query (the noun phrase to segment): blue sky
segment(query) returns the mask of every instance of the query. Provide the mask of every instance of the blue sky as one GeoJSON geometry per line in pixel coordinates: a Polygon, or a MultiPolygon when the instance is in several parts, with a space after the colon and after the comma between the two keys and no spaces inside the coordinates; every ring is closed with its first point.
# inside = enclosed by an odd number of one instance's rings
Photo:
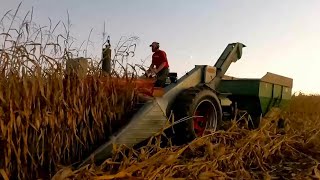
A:
{"type": "MultiPolygon", "coordinates": [[[[284,0],[280,1],[272,0],[267,1],[241,0],[203,0],[199,1],[189,0],[168,0],[154,1],[138,0],[132,1],[126,0],[96,0],[92,1],[76,0],[23,0],[20,15],[34,7],[34,21],[40,24],[48,24],[48,16],[56,23],[60,20],[66,21],[68,9],[72,25],[71,31],[78,39],[86,40],[92,27],[93,30],[90,40],[94,42],[93,51],[99,54],[102,41],[103,22],[106,22],[106,33],[111,36],[113,46],[123,36],[130,36],[134,35],[140,37],[134,60],[147,59],[146,66],[150,61],[151,49],[147,46],[153,41],[159,41],[162,49],[167,52],[171,71],[178,72],[179,76],[192,69],[195,64],[214,64],[228,43],[241,42],[247,46],[243,51],[243,58],[236,63],[232,64],[227,73],[228,75],[251,78],[261,78],[265,73],[270,72],[293,78],[294,82],[293,91],[300,91],[308,93],[320,93],[320,66],[319,59],[320,25],[317,20],[320,15],[320,0],[301,1],[295,0],[284,0]]],[[[20,1],[14,0],[0,0],[1,4],[0,11],[2,16],[8,9],[15,9],[20,1]]]]}

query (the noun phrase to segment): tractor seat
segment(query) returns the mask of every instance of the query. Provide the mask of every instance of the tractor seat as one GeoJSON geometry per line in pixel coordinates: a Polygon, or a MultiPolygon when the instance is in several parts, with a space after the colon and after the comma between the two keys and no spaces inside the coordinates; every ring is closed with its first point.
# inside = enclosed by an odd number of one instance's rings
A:
{"type": "Polygon", "coordinates": [[[170,72],[168,76],[169,78],[171,83],[176,83],[177,81],[177,73],[173,72],[171,72],[171,74],[170,72]]]}

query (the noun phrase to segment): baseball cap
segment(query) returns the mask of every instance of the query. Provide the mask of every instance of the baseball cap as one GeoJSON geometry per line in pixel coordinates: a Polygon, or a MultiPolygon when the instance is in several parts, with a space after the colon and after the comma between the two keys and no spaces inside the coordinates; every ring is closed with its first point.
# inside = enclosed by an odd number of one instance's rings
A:
{"type": "Polygon", "coordinates": [[[153,43],[149,45],[150,47],[154,45],[159,46],[159,43],[157,42],[151,42],[153,43]]]}

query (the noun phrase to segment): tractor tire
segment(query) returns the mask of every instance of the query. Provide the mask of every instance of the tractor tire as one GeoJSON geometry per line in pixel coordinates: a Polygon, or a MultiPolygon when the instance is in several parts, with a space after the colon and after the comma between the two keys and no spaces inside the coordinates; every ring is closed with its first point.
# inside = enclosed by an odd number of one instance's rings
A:
{"type": "Polygon", "coordinates": [[[173,143],[178,145],[182,144],[187,143],[198,137],[200,137],[204,134],[206,130],[212,130],[214,131],[220,128],[222,120],[222,108],[219,100],[215,92],[207,88],[203,87],[194,87],[187,89],[180,93],[175,100],[173,107],[174,120],[176,122],[183,118],[190,117],[186,120],[182,121],[173,126],[174,133],[172,139],[173,143]],[[193,116],[205,116],[203,117],[199,117],[189,118],[193,116]]]}

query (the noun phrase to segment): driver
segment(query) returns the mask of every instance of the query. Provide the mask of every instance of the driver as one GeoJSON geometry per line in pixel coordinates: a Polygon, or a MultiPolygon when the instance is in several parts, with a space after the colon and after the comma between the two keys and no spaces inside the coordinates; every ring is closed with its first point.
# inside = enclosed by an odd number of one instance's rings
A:
{"type": "Polygon", "coordinates": [[[169,73],[169,65],[166,54],[164,51],[159,49],[159,44],[158,42],[154,42],[149,46],[152,47],[152,52],[154,52],[152,56],[152,62],[148,70],[148,73],[152,72],[157,75],[157,79],[155,83],[155,87],[164,87],[165,85],[165,83],[169,73]]]}

